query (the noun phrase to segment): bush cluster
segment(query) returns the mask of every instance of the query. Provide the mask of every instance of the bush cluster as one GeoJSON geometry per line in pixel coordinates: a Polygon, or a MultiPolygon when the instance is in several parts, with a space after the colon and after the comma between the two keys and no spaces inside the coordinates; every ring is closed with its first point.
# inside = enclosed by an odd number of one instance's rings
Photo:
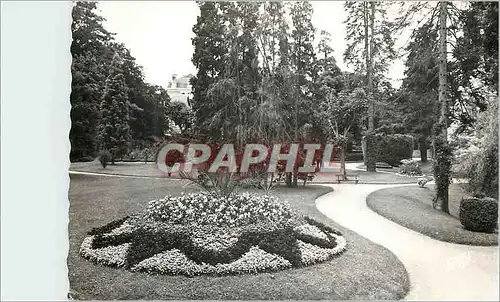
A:
{"type": "Polygon", "coordinates": [[[399,167],[399,173],[405,175],[414,176],[418,176],[422,175],[422,171],[419,165],[416,161],[409,159],[403,159],[405,160],[401,160],[401,164],[399,167]]]}
{"type": "Polygon", "coordinates": [[[460,204],[460,211],[459,216],[461,224],[463,225],[465,229],[476,232],[493,232],[497,228],[498,218],[498,201],[492,198],[486,198],[475,198],[463,199],[460,204]]]}
{"type": "Polygon", "coordinates": [[[183,194],[179,196],[168,196],[163,199],[151,201],[148,206],[146,212],[148,216],[156,220],[172,224],[183,224],[210,225],[222,227],[237,227],[262,222],[285,223],[294,218],[294,214],[289,205],[271,196],[255,196],[249,193],[235,194],[228,196],[216,196],[208,192],[196,192],[198,193],[183,194]]]}

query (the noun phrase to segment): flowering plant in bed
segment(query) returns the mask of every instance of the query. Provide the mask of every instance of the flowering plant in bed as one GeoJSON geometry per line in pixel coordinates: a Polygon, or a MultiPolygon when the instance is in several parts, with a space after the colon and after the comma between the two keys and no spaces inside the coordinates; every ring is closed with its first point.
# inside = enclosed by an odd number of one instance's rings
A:
{"type": "Polygon", "coordinates": [[[346,246],[346,242],[341,233],[307,217],[303,217],[294,212],[286,202],[268,195],[260,196],[247,193],[235,193],[224,197],[207,191],[176,196],[168,196],[162,199],[151,201],[144,211],[91,230],[81,245],[80,253],[83,257],[100,264],[153,274],[177,274],[189,276],[208,274],[217,275],[268,272],[309,265],[328,260],[342,252],[346,246]]]}

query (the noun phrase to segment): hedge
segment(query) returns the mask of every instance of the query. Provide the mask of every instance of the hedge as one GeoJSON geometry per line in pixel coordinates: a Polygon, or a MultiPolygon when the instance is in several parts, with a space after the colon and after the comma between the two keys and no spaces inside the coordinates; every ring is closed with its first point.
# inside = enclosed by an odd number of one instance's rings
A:
{"type": "MultiPolygon", "coordinates": [[[[348,162],[359,162],[364,161],[364,157],[362,152],[347,152],[345,155],[345,161],[348,162]]],[[[340,156],[335,156],[335,158],[333,159],[340,161],[340,156]]]]}
{"type": "Polygon", "coordinates": [[[367,164],[366,157],[367,159],[367,152],[366,143],[372,139],[376,147],[368,151],[375,153],[376,161],[379,162],[384,162],[394,167],[398,167],[403,159],[411,159],[413,154],[414,140],[413,136],[400,134],[388,135],[380,134],[376,134],[369,137],[367,136],[363,137],[362,146],[363,144],[363,152],[365,160],[365,164],[367,164]]]}

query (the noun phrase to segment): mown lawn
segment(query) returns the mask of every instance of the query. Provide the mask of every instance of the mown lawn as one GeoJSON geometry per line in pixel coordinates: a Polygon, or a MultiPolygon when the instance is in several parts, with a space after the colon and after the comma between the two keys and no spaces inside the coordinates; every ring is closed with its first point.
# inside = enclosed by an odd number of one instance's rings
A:
{"type": "Polygon", "coordinates": [[[460,200],[467,195],[463,190],[459,184],[451,184],[449,194],[449,203],[450,215],[444,213],[432,207],[432,199],[435,195],[434,186],[430,185],[424,188],[420,188],[416,185],[391,188],[379,190],[374,192],[367,197],[367,204],[372,210],[394,222],[438,240],[454,243],[471,245],[486,246],[498,245],[498,233],[489,234],[469,231],[464,229],[459,220],[459,214],[460,200]]]}
{"type": "MultiPolygon", "coordinates": [[[[179,177],[175,172],[169,177],[157,168],[155,163],[131,162],[119,162],[114,165],[109,165],[105,168],[103,168],[98,161],[91,162],[71,163],[70,170],[80,172],[86,172],[104,174],[108,174],[126,176],[136,176],[156,178],[165,178],[178,179],[179,177]]],[[[359,175],[359,184],[407,184],[416,183],[416,178],[407,177],[388,173],[372,172],[348,170],[348,174],[355,173],[359,175]]],[[[312,183],[333,183],[337,181],[336,177],[331,173],[317,173],[312,183]]],[[[348,183],[352,183],[352,181],[348,181],[348,183]]]]}
{"type": "Polygon", "coordinates": [[[187,185],[185,181],[141,178],[125,178],[79,175],[71,175],[70,192],[70,222],[69,227],[70,249],[68,258],[69,278],[72,290],[79,299],[107,300],[196,299],[230,300],[243,299],[278,299],[282,300],[317,299],[343,300],[352,299],[402,299],[408,291],[409,284],[406,270],[400,261],[388,250],[336,224],[318,212],[314,202],[315,198],[330,191],[332,188],[321,186],[309,186],[292,189],[283,187],[277,188],[274,194],[289,201],[294,208],[343,232],[348,244],[347,251],[333,260],[320,264],[300,269],[292,269],[270,274],[215,277],[154,276],[96,265],[80,257],[78,253],[79,247],[87,231],[94,227],[103,225],[115,219],[143,210],[148,201],[170,194],[176,195],[183,191],[193,191],[197,189],[187,185]]]}

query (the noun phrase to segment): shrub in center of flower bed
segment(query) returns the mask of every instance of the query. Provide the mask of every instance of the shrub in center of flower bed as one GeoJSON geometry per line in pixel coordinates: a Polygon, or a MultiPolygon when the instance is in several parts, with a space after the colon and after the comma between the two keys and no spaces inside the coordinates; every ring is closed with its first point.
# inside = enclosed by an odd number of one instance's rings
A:
{"type": "Polygon", "coordinates": [[[92,230],[82,244],[80,254],[89,260],[106,265],[125,268],[148,273],[195,275],[207,274],[216,275],[267,272],[309,265],[328,260],[342,252],[346,246],[346,241],[339,232],[307,217],[301,217],[292,211],[288,204],[276,198],[268,196],[255,196],[247,193],[234,194],[229,197],[217,197],[209,192],[200,192],[173,197],[169,195],[163,199],[152,201],[144,212],[112,222],[107,225],[92,230]]]}

